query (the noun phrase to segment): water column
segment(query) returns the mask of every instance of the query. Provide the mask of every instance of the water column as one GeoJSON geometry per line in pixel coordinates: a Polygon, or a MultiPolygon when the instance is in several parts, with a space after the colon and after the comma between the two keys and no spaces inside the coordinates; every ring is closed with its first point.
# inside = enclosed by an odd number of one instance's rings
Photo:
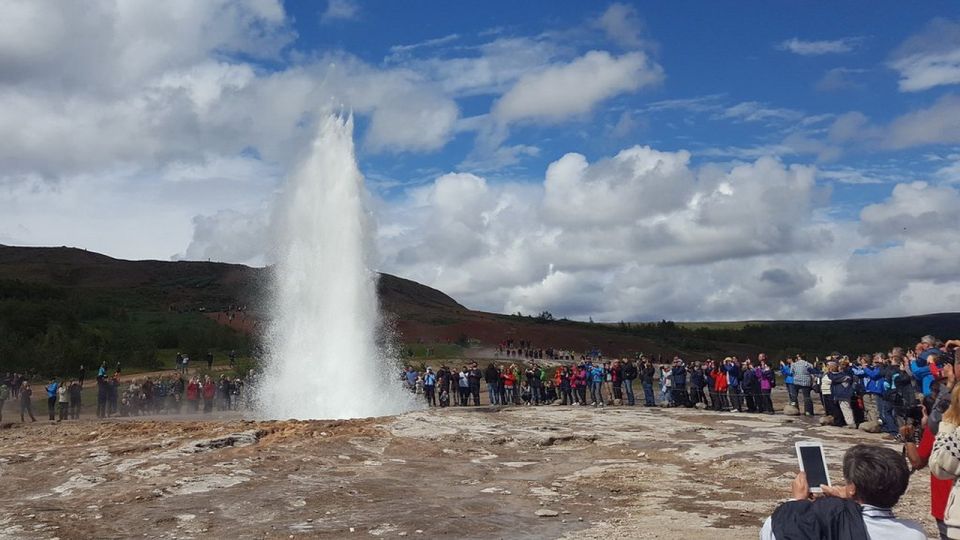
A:
{"type": "Polygon", "coordinates": [[[363,204],[363,180],[354,155],[352,116],[328,115],[321,123],[309,155],[289,179],[278,213],[277,248],[278,260],[273,273],[271,318],[265,338],[266,360],[257,392],[262,414],[272,418],[352,418],[395,414],[415,407],[412,396],[400,387],[397,368],[376,345],[375,334],[381,321],[376,293],[376,275],[368,266],[372,249],[368,219],[363,204]]]}

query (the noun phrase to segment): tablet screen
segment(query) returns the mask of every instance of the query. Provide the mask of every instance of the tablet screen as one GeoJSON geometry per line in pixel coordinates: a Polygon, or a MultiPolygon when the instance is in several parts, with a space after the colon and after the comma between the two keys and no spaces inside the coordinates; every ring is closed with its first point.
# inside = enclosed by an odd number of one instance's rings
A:
{"type": "Polygon", "coordinates": [[[812,488],[816,488],[822,485],[828,485],[827,472],[824,467],[824,461],[822,455],[822,447],[818,446],[799,446],[800,456],[807,479],[808,485],[812,488]]]}

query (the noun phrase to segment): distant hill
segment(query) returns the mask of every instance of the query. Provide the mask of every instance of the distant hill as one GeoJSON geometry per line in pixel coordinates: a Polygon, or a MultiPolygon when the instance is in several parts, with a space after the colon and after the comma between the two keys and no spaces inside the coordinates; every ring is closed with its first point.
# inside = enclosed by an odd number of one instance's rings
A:
{"type": "MultiPolygon", "coordinates": [[[[155,360],[157,350],[253,349],[258,322],[264,320],[270,270],[233,264],[187,261],[126,261],[79,249],[0,246],[0,359],[11,359],[19,365],[41,362],[70,366],[81,357],[149,363],[155,360]]],[[[762,350],[774,355],[801,352],[820,355],[836,349],[848,354],[886,350],[895,345],[910,346],[924,333],[960,338],[960,314],[950,313],[901,318],[828,321],[759,321],[735,323],[637,323],[597,324],[554,319],[546,313],[539,317],[495,314],[469,310],[441,291],[396,276],[380,274],[378,293],[386,318],[397,340],[413,351],[413,344],[471,344],[489,348],[506,339],[530,341],[536,347],[582,351],[598,349],[608,356],[645,353],[666,358],[679,354],[690,359],[729,354],[754,355],[762,350]]]]}

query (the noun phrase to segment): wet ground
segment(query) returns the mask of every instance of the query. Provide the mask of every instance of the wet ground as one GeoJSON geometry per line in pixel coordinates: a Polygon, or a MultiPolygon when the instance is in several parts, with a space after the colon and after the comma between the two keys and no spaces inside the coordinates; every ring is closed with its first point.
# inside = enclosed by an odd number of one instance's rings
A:
{"type": "MultiPolygon", "coordinates": [[[[248,421],[228,416],[217,420],[188,417],[4,425],[0,435],[0,538],[283,538],[298,537],[603,538],[756,538],[762,521],[787,494],[796,467],[795,440],[823,439],[833,480],[840,481],[840,458],[847,447],[861,441],[896,445],[872,434],[816,425],[815,419],[699,411],[686,409],[543,407],[496,409],[487,407],[418,411],[396,417],[341,421],[248,421]]],[[[897,514],[922,521],[931,534],[928,475],[917,472],[897,514]]]]}

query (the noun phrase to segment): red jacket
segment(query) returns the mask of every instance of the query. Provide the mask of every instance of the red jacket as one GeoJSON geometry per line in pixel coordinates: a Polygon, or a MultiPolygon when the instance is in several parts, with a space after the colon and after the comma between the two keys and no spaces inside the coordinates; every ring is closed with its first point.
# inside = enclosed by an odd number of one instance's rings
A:
{"type": "Polygon", "coordinates": [[[210,400],[214,399],[216,392],[216,386],[212,381],[203,385],[203,398],[206,400],[210,400]]]}
{"type": "Polygon", "coordinates": [[[186,388],[186,398],[190,401],[194,401],[198,399],[198,383],[190,381],[186,388]]]}
{"type": "Polygon", "coordinates": [[[714,381],[714,387],[715,391],[720,392],[725,392],[728,388],[728,383],[727,376],[726,372],[720,369],[715,369],[712,374],[714,381]]]}

